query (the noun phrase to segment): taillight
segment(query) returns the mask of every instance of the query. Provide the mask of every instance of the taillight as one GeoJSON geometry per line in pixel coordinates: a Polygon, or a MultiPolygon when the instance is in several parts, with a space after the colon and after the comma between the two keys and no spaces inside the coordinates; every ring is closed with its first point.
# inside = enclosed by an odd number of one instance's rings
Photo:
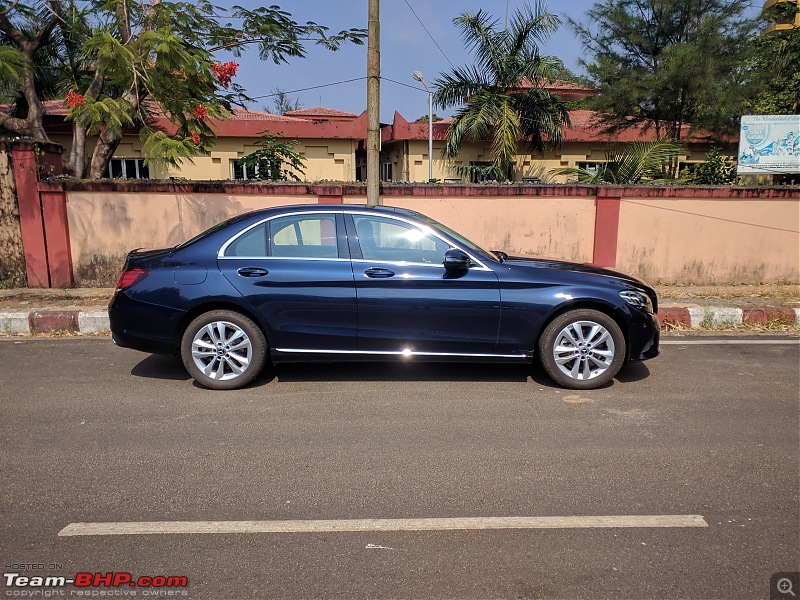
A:
{"type": "Polygon", "coordinates": [[[134,268],[132,269],[126,270],[121,273],[118,281],[116,291],[121,291],[128,288],[144,279],[150,272],[140,268],[134,268]]]}

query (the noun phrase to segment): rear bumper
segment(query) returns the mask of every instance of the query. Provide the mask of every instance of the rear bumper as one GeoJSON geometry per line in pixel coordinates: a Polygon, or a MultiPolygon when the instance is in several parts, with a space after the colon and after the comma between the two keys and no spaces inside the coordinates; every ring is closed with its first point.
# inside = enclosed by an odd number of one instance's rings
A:
{"type": "Polygon", "coordinates": [[[109,318],[113,341],[118,346],[150,353],[167,354],[174,354],[174,344],[177,326],[185,312],[134,300],[123,292],[115,295],[109,305],[109,318]]]}

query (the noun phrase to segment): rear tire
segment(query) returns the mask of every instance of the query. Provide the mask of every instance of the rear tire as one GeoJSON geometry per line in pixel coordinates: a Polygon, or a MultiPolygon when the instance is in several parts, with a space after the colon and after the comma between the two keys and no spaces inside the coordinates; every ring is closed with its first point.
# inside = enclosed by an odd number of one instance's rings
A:
{"type": "Polygon", "coordinates": [[[181,356],[184,366],[192,377],[200,384],[210,389],[221,390],[237,389],[246,385],[259,375],[266,361],[267,343],[262,331],[251,319],[237,312],[228,310],[213,310],[199,316],[190,323],[183,334],[181,345],[181,356]]]}
{"type": "Polygon", "coordinates": [[[566,388],[587,390],[599,387],[609,382],[618,372],[624,363],[626,352],[625,338],[618,324],[606,314],[592,309],[577,309],[566,312],[554,319],[545,329],[540,339],[538,350],[540,362],[547,373],[555,382],[566,388]]]}

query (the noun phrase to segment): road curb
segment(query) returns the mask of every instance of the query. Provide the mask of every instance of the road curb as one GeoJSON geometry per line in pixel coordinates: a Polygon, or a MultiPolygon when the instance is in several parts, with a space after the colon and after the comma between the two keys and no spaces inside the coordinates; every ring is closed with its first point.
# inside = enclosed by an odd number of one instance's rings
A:
{"type": "Polygon", "coordinates": [[[45,335],[55,333],[78,333],[91,334],[107,332],[110,328],[108,313],[104,310],[42,310],[36,309],[28,311],[0,311],[0,333],[8,335],[45,335]]]}
{"type": "MultiPolygon", "coordinates": [[[[657,315],[663,329],[678,328],[715,330],[743,324],[756,325],[768,325],[772,324],[793,325],[800,323],[800,308],[768,308],[746,309],[731,307],[667,307],[661,309],[657,315]]],[[[36,309],[28,311],[0,311],[0,334],[13,335],[43,335],[55,333],[67,333],[94,334],[108,332],[110,328],[108,313],[104,310],[75,309],[71,310],[42,310],[36,309]]]]}

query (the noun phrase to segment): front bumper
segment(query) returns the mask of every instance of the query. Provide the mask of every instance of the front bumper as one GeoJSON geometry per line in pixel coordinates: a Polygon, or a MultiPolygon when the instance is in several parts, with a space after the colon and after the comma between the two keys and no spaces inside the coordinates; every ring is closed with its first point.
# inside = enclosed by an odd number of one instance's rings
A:
{"type": "Polygon", "coordinates": [[[641,324],[635,323],[636,335],[631,334],[631,343],[630,362],[639,362],[657,357],[660,353],[660,325],[657,316],[651,313],[646,315],[641,324]]]}

